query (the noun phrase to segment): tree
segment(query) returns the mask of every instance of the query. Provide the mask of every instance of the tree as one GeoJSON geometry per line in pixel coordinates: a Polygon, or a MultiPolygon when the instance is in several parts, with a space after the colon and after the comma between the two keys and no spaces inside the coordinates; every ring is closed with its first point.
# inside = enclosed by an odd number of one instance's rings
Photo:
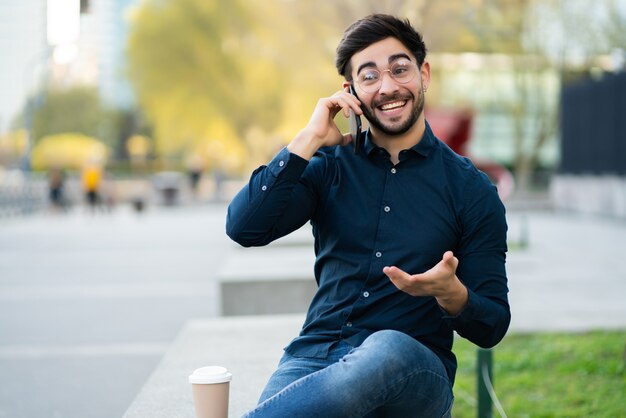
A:
{"type": "MultiPolygon", "coordinates": [[[[135,12],[128,46],[129,62],[128,73],[134,85],[140,103],[155,128],[156,154],[179,157],[198,149],[208,150],[214,165],[223,157],[216,150],[233,154],[228,157],[253,166],[260,164],[305,125],[317,99],[336,91],[342,83],[333,65],[336,46],[343,29],[355,20],[373,12],[382,12],[408,17],[424,34],[430,52],[474,52],[509,55],[512,66],[510,75],[515,81],[506,86],[515,92],[505,101],[495,96],[493,105],[509,116],[514,134],[515,169],[520,184],[524,187],[538,161],[541,149],[552,139],[557,128],[557,95],[545,95],[545,83],[552,83],[545,70],[559,71],[560,65],[554,61],[545,47],[552,38],[543,30],[556,22],[572,28],[581,28],[577,21],[586,17],[581,0],[460,0],[445,2],[430,0],[344,0],[335,2],[314,0],[270,0],[259,2],[251,0],[146,0],[135,12]]],[[[622,18],[611,17],[606,27],[592,26],[596,33],[583,37],[584,30],[566,31],[576,43],[592,46],[601,32],[602,46],[623,38],[622,18]]],[[[600,0],[601,8],[616,4],[615,0],[600,0]]],[[[431,105],[437,94],[435,87],[429,95],[431,105]]],[[[344,128],[344,121],[338,116],[338,122],[344,128]]],[[[466,91],[470,99],[474,92],[466,91]]]]}
{"type": "Polygon", "coordinates": [[[402,3],[405,10],[409,8],[409,2],[391,1],[371,1],[366,4],[355,0],[337,3],[333,2],[273,0],[262,2],[234,0],[228,2],[215,0],[155,0],[145,2],[134,13],[128,47],[129,62],[128,71],[141,105],[155,126],[156,153],[165,156],[182,156],[198,149],[229,150],[251,165],[257,165],[294,135],[305,124],[318,98],[336,91],[341,81],[334,68],[334,51],[342,28],[363,15],[386,8],[394,9],[402,3]],[[218,131],[222,137],[214,138],[218,131]],[[216,141],[222,145],[216,149],[216,141]]]}
{"type": "MultiPolygon", "coordinates": [[[[264,32],[251,33],[255,27],[250,11],[242,6],[241,1],[193,0],[145,2],[133,15],[133,26],[128,45],[129,62],[128,73],[134,84],[139,101],[154,125],[157,154],[168,156],[181,155],[216,139],[211,137],[217,133],[224,136],[218,140],[233,144],[241,142],[251,128],[270,129],[280,117],[280,79],[274,75],[279,73],[267,44],[259,41],[264,32]],[[224,121],[228,121],[229,129],[222,129],[224,121]]],[[[228,149],[239,149],[236,145],[228,149]]]]}
{"type": "Polygon", "coordinates": [[[33,110],[32,137],[35,143],[45,136],[63,133],[78,133],[97,138],[109,145],[113,145],[117,139],[118,123],[118,116],[117,112],[104,106],[100,99],[97,88],[81,86],[68,89],[51,88],[40,95],[40,102],[33,110]]]}
{"type": "Polygon", "coordinates": [[[525,192],[531,185],[531,178],[538,164],[541,151],[549,141],[557,137],[558,129],[559,89],[553,89],[556,95],[552,96],[545,93],[549,88],[550,79],[544,76],[548,70],[558,75],[560,84],[566,82],[565,75],[573,70],[586,72],[596,65],[595,61],[599,55],[610,53],[613,48],[622,47],[626,34],[626,10],[619,11],[616,0],[604,0],[594,3],[594,8],[589,8],[589,2],[578,0],[510,0],[519,8],[518,19],[512,27],[511,39],[519,44],[521,54],[514,58],[515,85],[517,92],[517,100],[509,105],[514,120],[515,172],[518,188],[525,192]]]}

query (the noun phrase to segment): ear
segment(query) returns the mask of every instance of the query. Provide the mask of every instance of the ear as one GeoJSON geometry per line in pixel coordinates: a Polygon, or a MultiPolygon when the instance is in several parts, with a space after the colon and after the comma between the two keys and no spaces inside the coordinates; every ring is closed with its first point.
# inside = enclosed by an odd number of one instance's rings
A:
{"type": "Polygon", "coordinates": [[[345,80],[344,81],[342,85],[342,88],[347,91],[348,91],[348,89],[351,83],[349,81],[345,80]]]}
{"type": "Polygon", "coordinates": [[[430,65],[428,61],[424,61],[420,69],[421,76],[422,82],[422,86],[424,90],[428,90],[428,89],[430,82],[430,65]]]}

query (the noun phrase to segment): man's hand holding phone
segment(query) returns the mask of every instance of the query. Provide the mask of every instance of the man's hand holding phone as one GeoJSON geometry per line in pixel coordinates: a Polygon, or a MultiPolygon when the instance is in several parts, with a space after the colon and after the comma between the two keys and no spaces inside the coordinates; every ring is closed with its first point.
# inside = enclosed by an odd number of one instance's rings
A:
{"type": "Polygon", "coordinates": [[[342,134],[334,120],[335,117],[341,110],[345,117],[349,118],[351,110],[356,115],[361,115],[360,101],[354,95],[350,94],[348,87],[337,92],[333,95],[319,100],[306,127],[300,131],[287,147],[289,151],[308,160],[312,157],[319,148],[327,146],[342,145],[347,145],[355,138],[350,134],[342,134]]]}

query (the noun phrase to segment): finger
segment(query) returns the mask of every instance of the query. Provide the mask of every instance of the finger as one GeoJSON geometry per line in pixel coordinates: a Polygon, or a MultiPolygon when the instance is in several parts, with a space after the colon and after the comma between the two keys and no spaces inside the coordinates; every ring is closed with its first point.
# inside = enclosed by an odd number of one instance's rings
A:
{"type": "Polygon", "coordinates": [[[348,94],[348,100],[349,100],[351,104],[351,108],[353,109],[356,114],[361,115],[363,114],[361,107],[361,103],[359,99],[355,96],[351,94],[348,94]]]}
{"type": "Polygon", "coordinates": [[[450,268],[454,270],[456,270],[456,269],[458,265],[458,260],[454,255],[452,251],[446,251],[443,256],[442,260],[445,265],[450,268]]]}
{"type": "Polygon", "coordinates": [[[383,273],[389,277],[392,281],[397,282],[402,282],[407,281],[410,277],[410,275],[406,272],[399,268],[394,266],[388,266],[383,268],[383,273]]]}
{"type": "Polygon", "coordinates": [[[384,267],[383,270],[384,274],[386,274],[392,283],[397,289],[406,293],[413,296],[419,296],[424,294],[419,285],[416,289],[416,283],[414,279],[417,278],[417,275],[411,275],[404,271],[394,266],[390,267],[384,267]]]}
{"type": "Polygon", "coordinates": [[[345,146],[349,144],[354,141],[353,140],[352,135],[349,133],[345,134],[343,134],[342,145],[343,146],[345,146]]]}
{"type": "Polygon", "coordinates": [[[346,91],[337,91],[331,98],[334,105],[342,108],[343,114],[346,118],[350,118],[350,110],[354,111],[356,114],[361,115],[362,111],[360,107],[360,101],[353,95],[346,91]]]}

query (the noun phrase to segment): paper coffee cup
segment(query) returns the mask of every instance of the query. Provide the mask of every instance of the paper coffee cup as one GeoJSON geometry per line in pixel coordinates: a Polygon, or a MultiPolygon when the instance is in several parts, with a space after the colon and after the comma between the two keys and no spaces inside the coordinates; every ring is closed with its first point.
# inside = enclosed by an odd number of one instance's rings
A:
{"type": "Polygon", "coordinates": [[[229,384],[233,376],[226,368],[218,366],[207,366],[195,370],[189,377],[189,381],[192,385],[194,404],[197,418],[228,418],[229,384]]]}

